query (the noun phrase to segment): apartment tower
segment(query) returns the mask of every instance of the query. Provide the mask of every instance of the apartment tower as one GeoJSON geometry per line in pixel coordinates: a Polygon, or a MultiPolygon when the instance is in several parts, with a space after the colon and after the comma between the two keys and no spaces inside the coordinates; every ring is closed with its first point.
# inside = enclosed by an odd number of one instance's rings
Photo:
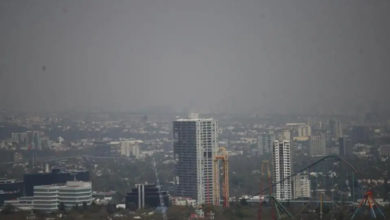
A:
{"type": "Polygon", "coordinates": [[[291,167],[290,140],[284,140],[280,141],[275,139],[272,152],[273,170],[273,181],[276,183],[275,198],[282,201],[285,200],[292,200],[292,193],[291,178],[287,178],[291,175],[291,167]]]}
{"type": "Polygon", "coordinates": [[[215,120],[211,119],[201,119],[196,116],[193,116],[188,119],[179,119],[173,122],[174,156],[176,163],[176,180],[177,186],[175,195],[196,199],[198,204],[212,204],[216,203],[217,195],[215,195],[214,177],[213,160],[217,151],[217,124],[215,120]]]}

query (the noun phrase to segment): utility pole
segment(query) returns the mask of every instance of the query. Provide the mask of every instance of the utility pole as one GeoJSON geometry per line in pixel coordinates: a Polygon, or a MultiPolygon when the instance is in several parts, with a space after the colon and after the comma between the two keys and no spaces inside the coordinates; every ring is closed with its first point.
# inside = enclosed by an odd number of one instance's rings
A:
{"type": "Polygon", "coordinates": [[[321,193],[320,196],[320,220],[324,219],[323,218],[323,193],[321,193]]]}

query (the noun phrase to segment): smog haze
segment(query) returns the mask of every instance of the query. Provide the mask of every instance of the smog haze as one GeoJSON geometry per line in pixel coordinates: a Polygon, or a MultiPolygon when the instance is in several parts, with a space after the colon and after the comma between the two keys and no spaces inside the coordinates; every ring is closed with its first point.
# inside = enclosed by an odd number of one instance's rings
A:
{"type": "Polygon", "coordinates": [[[292,1],[270,0],[246,1],[221,0],[107,1],[10,1],[5,0],[0,2],[0,101],[2,108],[18,111],[136,111],[157,110],[211,112],[256,113],[357,113],[371,111],[390,111],[390,101],[388,90],[390,79],[390,1],[385,0],[369,1],[365,0],[343,1],[296,0],[292,1]]]}

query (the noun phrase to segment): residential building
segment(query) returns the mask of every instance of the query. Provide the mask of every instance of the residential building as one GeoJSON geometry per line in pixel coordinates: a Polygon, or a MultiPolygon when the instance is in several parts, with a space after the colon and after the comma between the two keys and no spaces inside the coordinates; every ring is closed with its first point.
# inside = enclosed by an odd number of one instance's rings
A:
{"type": "Polygon", "coordinates": [[[311,126],[306,124],[307,123],[286,123],[286,126],[292,130],[293,132],[292,136],[302,138],[307,138],[311,136],[311,126]]]}
{"type": "Polygon", "coordinates": [[[311,136],[310,139],[310,155],[313,156],[325,156],[326,154],[326,137],[324,133],[320,133],[319,135],[311,136]]]}
{"type": "Polygon", "coordinates": [[[258,136],[258,144],[259,154],[261,155],[265,153],[270,153],[273,145],[274,139],[274,137],[273,132],[269,131],[265,132],[264,132],[258,136]]]}
{"type": "Polygon", "coordinates": [[[129,157],[134,157],[138,159],[140,156],[140,152],[139,145],[144,142],[140,141],[142,140],[130,139],[122,139],[118,141],[114,141],[110,142],[111,152],[114,155],[129,157]]]}
{"type": "Polygon", "coordinates": [[[342,123],[338,120],[331,119],[328,124],[329,128],[328,129],[331,139],[332,138],[336,140],[343,136],[343,132],[342,123]]]}
{"type": "Polygon", "coordinates": [[[24,132],[13,132],[11,135],[11,139],[13,143],[17,144],[19,148],[28,149],[40,150],[42,149],[42,145],[39,131],[28,131],[24,132]]]}
{"type": "Polygon", "coordinates": [[[217,151],[217,122],[212,119],[202,119],[193,117],[188,119],[179,119],[173,122],[174,158],[176,162],[176,180],[177,186],[175,194],[182,197],[189,197],[197,200],[197,204],[219,204],[218,198],[215,192],[214,177],[213,161],[217,151]]]}
{"type": "Polygon", "coordinates": [[[311,128],[310,126],[305,124],[305,125],[298,126],[297,129],[298,137],[310,137],[311,135],[311,128]]]}
{"type": "Polygon", "coordinates": [[[273,168],[273,180],[276,184],[275,190],[276,188],[275,195],[276,199],[283,201],[284,200],[291,200],[292,198],[291,178],[290,178],[292,171],[291,165],[290,140],[275,140],[274,143],[272,156],[273,168]]]}
{"type": "Polygon", "coordinates": [[[294,177],[293,180],[293,185],[294,199],[301,199],[306,198],[306,199],[311,197],[311,193],[310,180],[308,174],[304,173],[303,174],[299,174],[294,177]]]}

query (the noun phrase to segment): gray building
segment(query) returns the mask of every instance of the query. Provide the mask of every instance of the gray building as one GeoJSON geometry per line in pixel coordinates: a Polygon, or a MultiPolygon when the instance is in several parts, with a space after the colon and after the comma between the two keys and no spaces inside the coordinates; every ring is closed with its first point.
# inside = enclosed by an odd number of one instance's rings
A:
{"type": "Polygon", "coordinates": [[[214,178],[213,160],[217,151],[217,124],[215,120],[209,119],[189,118],[191,119],[179,119],[173,122],[174,153],[174,157],[176,161],[176,180],[177,186],[175,194],[178,196],[189,197],[197,200],[197,204],[220,204],[214,192],[215,187],[214,178]]]}
{"type": "Polygon", "coordinates": [[[308,173],[301,173],[293,177],[293,185],[294,199],[306,199],[311,198],[311,190],[310,181],[308,173]]]}
{"type": "Polygon", "coordinates": [[[265,153],[270,153],[273,145],[274,140],[274,136],[272,131],[262,132],[258,137],[258,144],[259,154],[261,155],[265,153]]]}
{"type": "Polygon", "coordinates": [[[310,137],[310,155],[313,156],[325,156],[326,154],[326,137],[324,133],[320,133],[319,135],[313,136],[310,137]]]}

